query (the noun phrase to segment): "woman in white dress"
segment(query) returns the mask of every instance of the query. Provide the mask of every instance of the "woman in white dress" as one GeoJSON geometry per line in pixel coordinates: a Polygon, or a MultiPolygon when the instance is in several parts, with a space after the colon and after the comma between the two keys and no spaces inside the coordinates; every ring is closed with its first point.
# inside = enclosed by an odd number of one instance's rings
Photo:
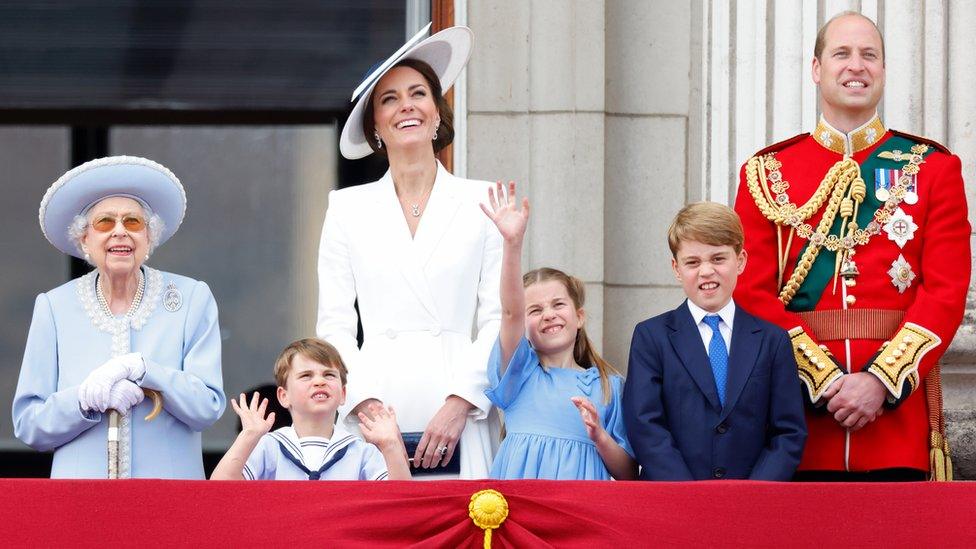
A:
{"type": "Polygon", "coordinates": [[[502,239],[478,207],[490,183],[455,178],[434,157],[453,140],[452,111],[442,95],[454,82],[470,56],[471,31],[457,26],[424,39],[426,28],[370,74],[354,93],[356,104],[341,134],[340,149],[345,158],[356,159],[375,153],[388,157],[390,168],[379,181],[331,192],[319,250],[319,298],[317,334],[338,348],[349,369],[347,404],[340,412],[351,428],[359,423],[355,415],[374,399],[394,407],[415,468],[414,473],[435,472],[439,477],[484,478],[488,473],[497,440],[497,420],[485,395],[487,359],[498,332],[500,315],[498,292],[502,239]],[[357,299],[364,333],[363,348],[357,348],[357,299]]]}

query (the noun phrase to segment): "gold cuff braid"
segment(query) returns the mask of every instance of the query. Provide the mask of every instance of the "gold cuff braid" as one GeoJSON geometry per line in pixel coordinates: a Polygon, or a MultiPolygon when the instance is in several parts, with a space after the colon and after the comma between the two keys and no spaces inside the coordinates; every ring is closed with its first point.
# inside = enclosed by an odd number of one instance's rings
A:
{"type": "Polygon", "coordinates": [[[817,403],[823,394],[833,381],[842,376],[843,372],[834,361],[825,346],[819,346],[801,327],[797,326],[789,331],[791,344],[798,367],[798,374],[800,379],[804,384],[808,392],[811,403],[817,403]]]}
{"type": "Polygon", "coordinates": [[[904,382],[909,382],[912,393],[917,387],[919,379],[918,369],[922,359],[929,350],[941,344],[941,339],[934,333],[916,324],[908,322],[899,330],[891,340],[882,345],[881,351],[866,370],[879,378],[894,399],[901,399],[904,388],[904,382]]]}

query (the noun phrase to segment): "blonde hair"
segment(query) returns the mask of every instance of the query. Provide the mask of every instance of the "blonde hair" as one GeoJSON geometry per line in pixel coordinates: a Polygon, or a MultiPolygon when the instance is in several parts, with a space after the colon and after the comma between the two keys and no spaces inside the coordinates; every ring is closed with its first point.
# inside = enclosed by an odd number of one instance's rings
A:
{"type": "Polygon", "coordinates": [[[277,386],[284,388],[294,357],[299,354],[312,361],[322,365],[333,367],[339,371],[342,386],[346,385],[348,371],[339,353],[334,346],[323,340],[316,338],[304,338],[291,343],[281,352],[274,365],[274,375],[277,386]]]}
{"type": "MultiPolygon", "coordinates": [[[[581,326],[578,331],[574,348],[574,361],[585,368],[594,367],[598,369],[603,390],[603,399],[605,404],[609,403],[611,398],[610,375],[615,374],[619,375],[619,372],[603,359],[595,350],[585,331],[585,326],[581,326]]],[[[523,289],[535,284],[554,280],[560,282],[566,289],[569,296],[577,310],[582,309],[585,301],[585,287],[583,282],[577,278],[556,269],[544,267],[527,272],[523,277],[523,289]]]]}
{"type": "Polygon", "coordinates": [[[713,246],[731,245],[737,254],[741,252],[744,242],[744,231],[738,214],[728,206],[713,202],[699,202],[686,205],[681,209],[675,217],[668,230],[668,243],[673,257],[677,258],[677,252],[682,242],[687,241],[694,241],[713,246]]]}

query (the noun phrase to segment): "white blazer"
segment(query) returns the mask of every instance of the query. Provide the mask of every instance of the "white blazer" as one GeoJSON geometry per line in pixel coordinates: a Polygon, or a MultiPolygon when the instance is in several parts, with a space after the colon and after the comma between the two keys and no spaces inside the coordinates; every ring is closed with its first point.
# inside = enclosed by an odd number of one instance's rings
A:
{"type": "Polygon", "coordinates": [[[338,348],[349,370],[346,405],[339,410],[348,427],[358,426],[358,418],[346,417],[349,411],[365,399],[376,398],[394,407],[402,432],[422,431],[449,395],[457,395],[475,405],[461,438],[461,478],[486,478],[497,443],[495,413],[489,418],[491,405],[484,392],[488,384],[486,369],[490,351],[497,337],[500,320],[499,287],[502,237],[478,205],[485,200],[490,183],[456,178],[439,164],[435,182],[414,238],[410,236],[389,171],[377,182],[331,192],[318,255],[319,295],[317,334],[338,348]],[[357,316],[353,305],[357,299],[364,332],[363,348],[357,349],[357,316]]]}

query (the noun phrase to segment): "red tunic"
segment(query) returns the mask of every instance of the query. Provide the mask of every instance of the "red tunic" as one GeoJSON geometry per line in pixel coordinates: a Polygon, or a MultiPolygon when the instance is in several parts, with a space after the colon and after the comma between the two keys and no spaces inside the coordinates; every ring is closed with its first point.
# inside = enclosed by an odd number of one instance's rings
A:
{"type": "MultiPolygon", "coordinates": [[[[864,308],[904,311],[903,323],[912,322],[937,335],[942,340],[916,364],[922,379],[946,350],[961,322],[970,276],[970,227],[959,158],[935,143],[899,134],[936,150],[927,155],[918,172],[917,204],[902,203],[900,207],[919,227],[902,249],[883,231],[856,248],[855,258],[859,273],[854,286],[828,284],[813,308],[817,311],[864,308]],[[888,272],[900,254],[910,265],[915,277],[905,292],[901,293],[888,272]],[[855,295],[854,304],[844,302],[847,295],[855,295]]],[[[928,420],[924,389],[921,385],[912,394],[859,431],[851,433],[839,425],[831,414],[808,405],[808,439],[799,470],[867,471],[898,466],[929,470],[928,420]]],[[[847,372],[862,372],[885,341],[881,339],[841,339],[819,342],[810,327],[778,299],[777,227],[760,212],[748,189],[743,165],[735,207],[743,222],[748,262],[735,290],[735,301],[747,305],[750,311],[789,330],[800,326],[819,344],[825,344],[847,372]]],[[[844,157],[822,145],[808,133],[760,151],[760,155],[775,151],[783,179],[789,182],[788,194],[791,202],[801,206],[814,194],[827,171],[844,157]]],[[[785,265],[784,281],[788,279],[807,240],[794,236],[785,265]]],[[[860,165],[895,133],[888,131],[873,145],[852,155],[860,165]]],[[[806,221],[815,227],[823,214],[823,206],[806,221]]],[[[868,183],[867,193],[876,192],[867,175],[861,174],[868,183]]],[[[783,229],[783,245],[790,230],[788,226],[783,229]]]]}

